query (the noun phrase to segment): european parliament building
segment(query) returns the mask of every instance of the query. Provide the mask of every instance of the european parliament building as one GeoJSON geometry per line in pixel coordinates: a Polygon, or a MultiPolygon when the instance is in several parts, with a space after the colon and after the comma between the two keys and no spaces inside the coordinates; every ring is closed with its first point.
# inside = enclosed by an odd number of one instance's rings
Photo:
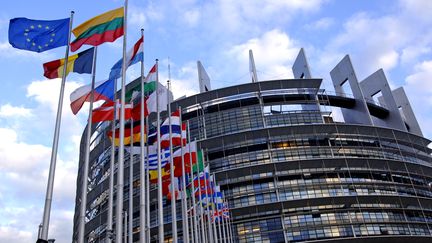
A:
{"type": "MultiPolygon", "coordinates": [[[[330,72],[335,92],[321,89],[322,79],[312,77],[302,48],[292,67],[294,79],[268,80],[257,80],[255,74],[252,82],[213,90],[202,65],[198,63],[199,78],[201,93],[176,100],[171,104],[172,108],[181,107],[183,120],[189,120],[192,139],[196,139],[229,204],[234,242],[432,242],[432,159],[429,139],[424,138],[404,90],[400,88],[391,90],[383,71],[379,70],[363,80],[358,80],[349,56],[345,56],[330,72]]],[[[102,125],[97,126],[93,135],[88,194],[86,233],[90,242],[101,242],[105,239],[107,218],[107,197],[109,169],[110,143],[103,132],[110,127],[102,125]]],[[[139,227],[139,158],[134,158],[133,163],[135,169],[134,178],[134,241],[138,243],[139,227]]],[[[74,224],[74,240],[77,236],[81,188],[78,186],[74,224]]],[[[156,211],[156,201],[152,199],[151,230],[153,236],[157,234],[156,211]]],[[[166,239],[170,238],[170,211],[169,204],[164,210],[166,239]]],[[[77,184],[81,185],[85,147],[83,138],[77,184]]],[[[125,175],[125,209],[128,204],[127,188],[129,179],[125,175]]],[[[179,223],[178,227],[181,241],[181,215],[177,214],[179,223]]],[[[127,172],[130,160],[126,155],[125,169],[127,172]]]]}

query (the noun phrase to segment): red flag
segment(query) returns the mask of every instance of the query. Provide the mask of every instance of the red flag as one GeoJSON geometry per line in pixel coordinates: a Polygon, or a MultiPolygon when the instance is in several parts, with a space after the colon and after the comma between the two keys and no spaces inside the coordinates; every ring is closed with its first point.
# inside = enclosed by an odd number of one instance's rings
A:
{"type": "Polygon", "coordinates": [[[174,174],[175,177],[178,177],[183,176],[182,165],[182,151],[183,153],[183,157],[185,169],[185,173],[190,173],[191,169],[190,167],[190,163],[195,164],[197,161],[197,151],[196,142],[192,142],[183,147],[183,149],[177,149],[173,154],[174,174]]]}
{"type": "MultiPolygon", "coordinates": [[[[136,120],[140,120],[141,118],[141,102],[137,103],[139,104],[134,105],[134,107],[132,109],[132,119],[136,120]]],[[[148,116],[148,109],[144,109],[144,117],[148,116]]],[[[148,98],[149,97],[145,97],[145,102],[147,102],[148,98]]],[[[147,107],[148,106],[144,107],[147,108],[147,107]]]]}
{"type": "MultiPolygon", "coordinates": [[[[112,121],[114,118],[114,102],[105,102],[103,105],[97,108],[92,111],[92,121],[93,123],[107,121],[112,121]]],[[[125,120],[131,119],[132,115],[131,117],[132,105],[130,104],[125,104],[125,120]]],[[[120,113],[120,107],[121,105],[117,102],[116,120],[117,119],[119,119],[120,113]]]]}

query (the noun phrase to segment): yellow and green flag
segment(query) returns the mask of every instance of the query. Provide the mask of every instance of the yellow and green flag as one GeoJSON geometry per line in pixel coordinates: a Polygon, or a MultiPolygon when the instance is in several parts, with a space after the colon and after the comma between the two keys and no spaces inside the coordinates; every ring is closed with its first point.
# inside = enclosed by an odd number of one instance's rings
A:
{"type": "Polygon", "coordinates": [[[80,25],[74,29],[72,31],[76,38],[71,44],[71,50],[74,51],[78,50],[82,45],[86,44],[94,46],[97,46],[105,42],[112,42],[124,34],[124,8],[122,7],[117,9],[112,10],[88,20],[80,25]]]}

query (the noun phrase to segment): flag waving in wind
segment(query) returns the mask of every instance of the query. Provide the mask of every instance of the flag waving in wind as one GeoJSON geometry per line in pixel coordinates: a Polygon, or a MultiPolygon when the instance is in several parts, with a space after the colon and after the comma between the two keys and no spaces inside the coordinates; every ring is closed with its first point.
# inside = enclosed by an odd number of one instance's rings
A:
{"type": "Polygon", "coordinates": [[[124,8],[122,7],[107,12],[88,20],[77,27],[72,31],[76,38],[71,44],[71,49],[73,52],[77,50],[84,44],[92,45],[93,46],[97,46],[105,42],[112,42],[124,34],[124,8]]]}
{"type": "MultiPolygon", "coordinates": [[[[71,104],[70,104],[73,114],[77,114],[85,102],[90,102],[91,84],[89,84],[80,87],[71,93],[70,98],[71,104]]],[[[112,101],[114,96],[114,80],[103,80],[105,81],[100,81],[95,84],[94,93],[94,101],[104,100],[107,101],[112,101]]]]}
{"type": "MultiPolygon", "coordinates": [[[[116,108],[116,119],[118,120],[120,116],[120,103],[118,99],[116,103],[112,102],[105,102],[104,104],[97,108],[92,111],[92,121],[93,123],[106,121],[113,121],[114,119],[114,112],[116,108]]],[[[131,104],[125,103],[125,120],[129,120],[131,118],[131,114],[132,106],[131,104]]]]}
{"type": "MultiPolygon", "coordinates": [[[[66,76],[69,72],[82,73],[92,73],[92,63],[94,55],[94,47],[74,55],[68,57],[67,67],[66,72],[66,76]]],[[[59,59],[43,64],[44,70],[44,76],[50,79],[62,77],[64,68],[65,59],[59,59]]]]}
{"type": "MultiPolygon", "coordinates": [[[[144,39],[142,36],[135,44],[133,48],[126,53],[126,68],[138,62],[142,61],[143,57],[143,43],[144,39]]],[[[120,59],[111,69],[110,75],[110,79],[115,79],[120,77],[121,76],[122,64],[123,59],[120,59]]]]}
{"type": "MultiPolygon", "coordinates": [[[[151,94],[156,88],[156,76],[157,68],[156,63],[151,69],[148,74],[145,78],[144,92],[145,96],[147,96],[151,94]]],[[[141,85],[138,85],[133,88],[127,91],[126,92],[125,97],[126,102],[130,101],[132,98],[132,94],[135,92],[141,93],[141,85]]]]}
{"type": "MultiPolygon", "coordinates": [[[[157,112],[158,109],[160,111],[158,112],[166,111],[168,103],[167,96],[168,95],[170,96],[170,100],[172,100],[172,94],[165,86],[160,83],[159,82],[157,92],[154,92],[149,95],[145,100],[146,104],[144,112],[144,116],[148,116],[150,113],[157,112]],[[157,106],[156,104],[156,98],[157,94],[159,97],[159,102],[157,106]]],[[[139,104],[135,106],[134,107],[132,111],[132,116],[134,120],[140,120],[141,116],[141,103],[137,103],[139,104]]]]}
{"type": "Polygon", "coordinates": [[[24,18],[15,18],[10,20],[9,31],[9,42],[14,48],[37,52],[43,52],[58,47],[68,45],[68,39],[70,18],[55,20],[35,20],[24,18]]]}
{"type": "MultiPolygon", "coordinates": [[[[173,147],[181,145],[182,135],[186,133],[186,126],[181,126],[180,124],[180,120],[179,113],[180,115],[180,110],[179,110],[172,112],[171,117],[172,145],[173,147]]],[[[169,148],[170,144],[169,133],[169,118],[166,118],[165,120],[160,127],[160,131],[161,147],[162,149],[169,148]]],[[[150,133],[148,138],[149,144],[151,144],[155,143],[157,139],[157,135],[156,131],[152,131],[154,132],[150,133]]],[[[185,135],[183,138],[183,144],[187,144],[185,135]]]]}

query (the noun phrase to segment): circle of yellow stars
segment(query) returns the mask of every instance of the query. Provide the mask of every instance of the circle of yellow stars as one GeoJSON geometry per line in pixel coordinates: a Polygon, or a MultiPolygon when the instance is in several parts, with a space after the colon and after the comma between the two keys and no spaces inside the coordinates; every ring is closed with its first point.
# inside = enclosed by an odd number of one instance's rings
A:
{"type": "MultiPolygon", "coordinates": [[[[26,37],[26,41],[30,43],[31,42],[32,42],[31,44],[32,46],[36,46],[36,43],[31,40],[28,36],[30,31],[36,29],[40,29],[45,28],[43,29],[48,30],[51,28],[47,25],[48,26],[43,26],[40,24],[38,25],[32,25],[24,30],[24,36],[26,37]]],[[[51,37],[49,41],[51,44],[54,41],[55,33],[51,33],[50,35],[51,37]]],[[[36,47],[41,50],[43,47],[43,46],[39,45],[36,47]]],[[[44,47],[47,47],[49,46],[48,42],[46,45],[45,43],[44,47]]]]}

